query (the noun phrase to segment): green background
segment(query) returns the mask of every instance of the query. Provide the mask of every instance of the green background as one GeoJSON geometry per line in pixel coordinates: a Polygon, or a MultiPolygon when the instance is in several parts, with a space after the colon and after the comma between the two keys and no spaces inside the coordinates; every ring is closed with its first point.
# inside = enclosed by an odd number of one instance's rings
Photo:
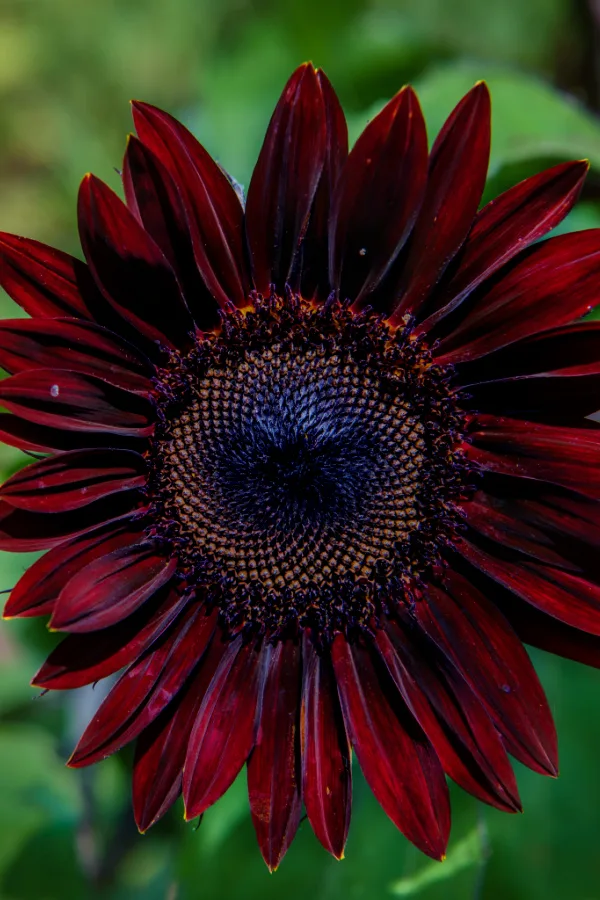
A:
{"type": "MultiPolygon", "coordinates": [[[[341,96],[354,138],[372,113],[407,80],[417,86],[432,137],[458,98],[478,79],[487,78],[493,95],[493,150],[487,196],[558,160],[589,157],[593,166],[582,202],[564,226],[570,230],[600,225],[600,122],[595,111],[600,97],[600,32],[590,4],[560,0],[406,0],[118,0],[0,0],[0,229],[32,236],[76,253],[75,200],[79,179],[90,170],[117,189],[120,162],[130,124],[128,100],[133,97],[159,104],[182,118],[229,171],[246,186],[270,113],[290,70],[308,57],[326,70],[341,96]]],[[[446,863],[430,863],[405,841],[378,808],[357,771],[352,823],[345,861],[337,863],[322,850],[305,822],[278,873],[269,876],[255,845],[242,776],[197,828],[184,824],[180,805],[144,838],[135,832],[129,803],[129,752],[85,772],[66,770],[63,763],[102,694],[103,687],[36,698],[27,681],[55,641],[41,622],[16,621],[0,625],[0,900],[138,900],[305,898],[328,900],[417,896],[423,899],[600,900],[600,673],[535,652],[534,657],[556,718],[560,738],[561,776],[556,782],[518,769],[525,814],[511,816],[487,809],[453,788],[453,831],[446,863]]],[[[0,588],[10,588],[28,564],[26,557],[0,554],[0,588]]],[[[0,450],[2,478],[26,462],[18,450],[0,450]]],[[[2,297],[2,315],[16,314],[9,300],[2,297]]]]}

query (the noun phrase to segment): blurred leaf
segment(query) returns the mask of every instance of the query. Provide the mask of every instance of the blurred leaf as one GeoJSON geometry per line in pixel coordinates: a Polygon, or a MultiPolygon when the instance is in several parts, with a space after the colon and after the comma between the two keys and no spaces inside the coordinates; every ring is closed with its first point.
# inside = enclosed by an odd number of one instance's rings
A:
{"type": "Polygon", "coordinates": [[[402,897],[412,896],[420,892],[425,888],[448,879],[465,869],[482,862],[485,858],[480,828],[476,827],[464,838],[457,843],[449,850],[446,858],[442,863],[432,862],[421,868],[412,876],[400,879],[389,886],[391,894],[402,897]]]}

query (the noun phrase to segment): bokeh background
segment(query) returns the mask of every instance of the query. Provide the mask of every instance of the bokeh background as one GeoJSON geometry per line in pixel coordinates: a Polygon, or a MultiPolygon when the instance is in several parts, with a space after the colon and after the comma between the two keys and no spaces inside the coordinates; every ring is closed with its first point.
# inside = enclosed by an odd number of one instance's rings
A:
{"type": "MultiPolygon", "coordinates": [[[[456,101],[477,79],[487,78],[493,95],[494,140],[487,197],[554,162],[587,156],[592,170],[582,201],[563,227],[570,230],[600,226],[600,2],[593,0],[498,0],[494,4],[467,0],[0,0],[0,229],[25,234],[78,253],[74,202],[80,177],[90,170],[118,189],[118,170],[130,124],[128,101],[132,96],[161,105],[181,118],[240,183],[247,184],[272,107],[291,69],[308,57],[328,72],[348,113],[353,137],[380,105],[408,80],[418,88],[432,138],[456,101]]],[[[411,847],[384,817],[356,771],[354,813],[345,862],[335,862],[319,847],[306,822],[278,872],[270,877],[260,858],[249,818],[243,775],[197,827],[183,822],[181,805],[143,838],[135,831],[129,802],[129,754],[125,752],[86,772],[67,770],[63,763],[106,688],[102,685],[71,694],[36,697],[28,680],[56,641],[41,622],[12,622],[0,625],[0,900],[244,900],[277,898],[331,900],[419,897],[423,900],[600,900],[600,673],[535,652],[534,656],[554,712],[560,734],[561,774],[556,783],[519,768],[518,775],[525,811],[521,817],[497,813],[453,789],[453,830],[447,861],[433,864],[411,847]]],[[[0,555],[0,589],[10,589],[29,562],[26,556],[0,555]]],[[[28,460],[16,450],[0,449],[0,475],[5,478],[28,460]]],[[[17,314],[8,298],[0,297],[2,316],[17,314]]]]}

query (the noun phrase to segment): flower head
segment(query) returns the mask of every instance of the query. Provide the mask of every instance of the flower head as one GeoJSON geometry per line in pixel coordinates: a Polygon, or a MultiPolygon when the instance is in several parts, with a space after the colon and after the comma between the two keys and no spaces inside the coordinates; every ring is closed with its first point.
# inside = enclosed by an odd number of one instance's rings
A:
{"type": "Polygon", "coordinates": [[[324,74],[307,64],[292,74],[272,118],[244,203],[231,180],[184,127],[164,112],[139,102],[132,107],[138,136],[130,138],[122,170],[126,204],[93,175],[83,179],[78,220],[86,263],[34,241],[1,235],[0,280],[30,317],[0,323],[0,363],[11,375],[0,384],[2,440],[41,457],[0,488],[0,548],[47,551],[15,585],[6,616],[50,615],[51,628],[69,633],[38,672],[33,684],[55,690],[79,687],[124,670],[76,747],[70,765],[89,765],[136,739],[132,800],[138,827],[145,831],[183,793],[188,819],[215,803],[247,763],[250,806],[262,855],[276,868],[298,828],[302,804],[320,842],[340,858],[350,820],[352,747],[376,798],[405,835],[432,858],[444,854],[450,819],[446,774],[477,798],[509,812],[521,808],[509,754],[539,773],[557,773],[557,746],[551,713],[522,641],[599,666],[600,592],[593,550],[599,543],[600,438],[588,416],[600,407],[600,325],[581,319],[595,301],[600,273],[600,232],[595,230],[539,241],[574,205],[588,167],[583,161],[559,165],[518,185],[479,210],[491,143],[489,95],[480,83],[456,107],[428,153],[424,120],[414,91],[405,87],[371,121],[349,154],[344,115],[324,74]]]}

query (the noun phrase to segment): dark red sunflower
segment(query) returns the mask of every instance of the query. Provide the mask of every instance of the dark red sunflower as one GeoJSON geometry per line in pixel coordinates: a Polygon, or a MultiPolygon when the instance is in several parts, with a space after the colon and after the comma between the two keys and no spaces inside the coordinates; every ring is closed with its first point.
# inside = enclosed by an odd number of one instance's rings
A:
{"type": "Polygon", "coordinates": [[[405,835],[432,858],[444,855],[450,821],[446,775],[483,801],[511,812],[521,807],[508,753],[537,772],[557,773],[557,744],[551,713],[522,641],[599,666],[600,433],[588,417],[600,407],[600,323],[581,320],[599,297],[600,230],[539,240],[571,210],[586,174],[586,162],[562,164],[525,181],[479,210],[489,157],[490,105],[486,85],[479,84],[458,104],[428,153],[424,120],[414,91],[406,87],[372,120],[349,154],[344,116],[327,78],[306,64],[291,77],[271,121],[244,204],[231,180],[184,127],[155,107],[133,104],[137,133],[128,144],[123,170],[126,205],[96,177],[85,177],[79,197],[79,226],[86,264],[32,240],[2,235],[1,281],[30,317],[0,324],[0,363],[11,375],[0,384],[2,438],[41,457],[0,488],[1,549],[48,551],[20,578],[6,607],[7,616],[51,615],[51,628],[69,633],[33,679],[43,689],[77,688],[125,669],[88,727],[69,763],[87,766],[136,739],[132,805],[143,832],[183,793],[187,818],[198,816],[220,797],[246,763],[251,812],[263,857],[276,868],[298,828],[302,805],[324,848],[341,858],[351,815],[351,746],[379,803],[405,835]]]}

